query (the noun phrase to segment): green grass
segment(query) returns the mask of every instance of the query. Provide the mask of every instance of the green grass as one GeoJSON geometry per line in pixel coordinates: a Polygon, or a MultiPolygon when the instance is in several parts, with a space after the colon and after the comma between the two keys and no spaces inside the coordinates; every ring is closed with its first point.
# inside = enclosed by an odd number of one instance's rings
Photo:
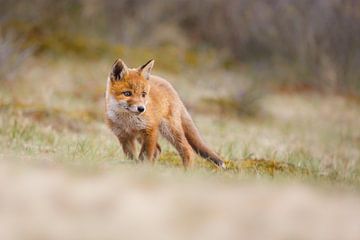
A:
{"type": "MultiPolygon", "coordinates": [[[[231,113],[231,109],[226,108],[220,115],[211,111],[211,106],[204,106],[202,100],[211,94],[220,99],[225,95],[218,94],[232,91],[236,80],[229,78],[227,84],[222,84],[221,80],[211,79],[219,88],[215,89],[202,85],[202,79],[212,77],[202,74],[198,81],[182,81],[182,78],[190,78],[194,72],[186,73],[182,76],[163,73],[168,76],[190,107],[195,120],[202,134],[211,147],[220,152],[226,161],[228,170],[220,171],[206,161],[197,157],[194,161],[194,167],[189,172],[193,175],[215,176],[237,182],[246,179],[273,181],[300,181],[331,186],[349,186],[355,188],[360,187],[360,169],[359,165],[360,147],[360,109],[358,105],[342,97],[311,94],[288,95],[268,93],[257,103],[264,112],[243,118],[231,113]],[[192,86],[200,86],[205,89],[200,92],[192,86]]],[[[103,92],[108,68],[107,61],[85,62],[71,61],[48,61],[48,59],[34,59],[31,69],[21,73],[16,81],[4,84],[0,91],[0,150],[13,163],[25,164],[26,166],[47,165],[82,172],[103,172],[116,169],[122,171],[131,168],[135,168],[146,164],[125,159],[116,139],[102,121],[103,107],[103,92]]],[[[163,152],[154,168],[154,172],[183,171],[181,161],[175,150],[162,139],[163,152]]]]}

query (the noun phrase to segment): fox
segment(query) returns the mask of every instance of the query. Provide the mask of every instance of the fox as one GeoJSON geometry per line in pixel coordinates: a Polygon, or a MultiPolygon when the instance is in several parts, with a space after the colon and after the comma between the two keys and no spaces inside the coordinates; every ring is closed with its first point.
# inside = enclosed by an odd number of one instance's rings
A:
{"type": "Polygon", "coordinates": [[[225,169],[224,161],[213,151],[206,145],[201,136],[190,115],[173,86],[165,79],[152,74],[152,70],[154,65],[154,59],[150,60],[140,67],[134,68],[129,68],[124,61],[118,58],[113,65],[107,80],[105,99],[105,121],[118,140],[126,157],[130,159],[146,160],[154,163],[161,153],[161,147],[158,142],[159,135],[162,135],[177,151],[181,157],[184,168],[186,169],[192,166],[192,161],[195,153],[214,164],[221,169],[225,169]],[[136,145],[137,141],[141,146],[139,155],[136,159],[136,145]]]}

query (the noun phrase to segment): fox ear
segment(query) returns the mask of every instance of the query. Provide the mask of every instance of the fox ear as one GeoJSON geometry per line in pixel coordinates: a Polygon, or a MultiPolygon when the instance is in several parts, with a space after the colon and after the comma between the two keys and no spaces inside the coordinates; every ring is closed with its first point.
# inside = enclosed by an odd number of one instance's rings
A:
{"type": "Polygon", "coordinates": [[[128,72],[128,68],[124,62],[120,59],[117,59],[113,65],[112,70],[110,74],[110,79],[113,81],[117,81],[123,79],[124,77],[128,72]]]}
{"type": "Polygon", "coordinates": [[[139,68],[139,72],[145,79],[149,79],[150,78],[150,74],[152,69],[154,65],[154,61],[155,62],[152,58],[152,60],[150,60],[139,68]]]}

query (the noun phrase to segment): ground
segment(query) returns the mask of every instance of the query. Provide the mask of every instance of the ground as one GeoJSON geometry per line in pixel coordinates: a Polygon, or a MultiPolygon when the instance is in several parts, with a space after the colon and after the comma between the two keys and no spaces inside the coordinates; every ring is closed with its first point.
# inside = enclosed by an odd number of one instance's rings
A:
{"type": "Polygon", "coordinates": [[[281,239],[359,239],[360,231],[357,225],[360,214],[360,109],[358,101],[337,95],[312,92],[270,91],[260,91],[256,100],[256,112],[239,115],[238,107],[220,105],[235,91],[242,91],[242,87],[251,83],[252,79],[237,72],[216,71],[211,72],[207,69],[170,72],[154,69],[155,73],[168,78],[178,91],[192,115],[206,142],[226,159],[227,170],[221,172],[200,158],[195,159],[194,169],[187,171],[182,170],[180,159],[173,148],[161,139],[163,153],[155,167],[125,159],[116,139],[105,125],[103,119],[105,82],[112,62],[108,59],[94,60],[54,60],[45,56],[33,60],[20,70],[15,79],[1,83],[0,96],[0,176],[1,180],[0,205],[0,217],[2,240],[14,235],[18,239],[84,239],[157,238],[170,239],[196,238],[219,239],[221,235],[230,238],[281,239]],[[140,233],[133,231],[138,227],[144,228],[140,233]],[[46,228],[41,227],[50,222],[46,228]]]}

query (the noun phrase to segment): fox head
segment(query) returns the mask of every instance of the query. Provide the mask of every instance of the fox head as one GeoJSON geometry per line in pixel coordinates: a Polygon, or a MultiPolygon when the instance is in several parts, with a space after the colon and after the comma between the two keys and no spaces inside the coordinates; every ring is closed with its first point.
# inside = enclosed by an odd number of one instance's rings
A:
{"type": "Polygon", "coordinates": [[[149,78],[150,80],[150,74],[154,64],[154,60],[149,61],[140,67],[136,68],[128,68],[124,62],[120,59],[117,59],[113,65],[109,78],[107,93],[107,99],[111,106],[111,108],[117,112],[127,112],[135,114],[141,114],[145,112],[148,100],[148,97],[150,89],[149,78]]]}

